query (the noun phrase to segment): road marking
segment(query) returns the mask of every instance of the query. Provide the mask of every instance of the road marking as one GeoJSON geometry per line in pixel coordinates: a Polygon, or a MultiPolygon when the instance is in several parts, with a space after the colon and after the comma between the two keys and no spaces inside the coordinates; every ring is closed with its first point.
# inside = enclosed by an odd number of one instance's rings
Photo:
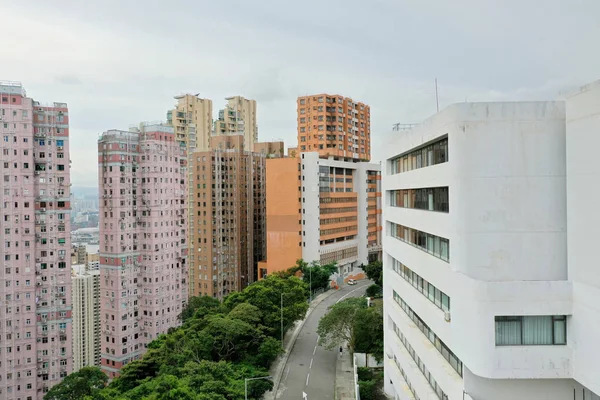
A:
{"type": "Polygon", "coordinates": [[[315,355],[317,347],[317,345],[315,345],[313,352],[313,357],[315,355]]]}
{"type": "Polygon", "coordinates": [[[312,367],[313,362],[313,358],[311,358],[309,369],[313,368],[312,367]]]}
{"type": "Polygon", "coordinates": [[[285,378],[283,379],[287,381],[288,375],[289,375],[290,367],[291,366],[287,366],[286,371],[285,378]]]}
{"type": "Polygon", "coordinates": [[[309,379],[310,375],[310,372],[307,376],[306,382],[306,386],[308,386],[309,379]]]}
{"type": "Polygon", "coordinates": [[[336,304],[338,303],[354,292],[361,289],[367,285],[363,285],[349,292],[343,296],[338,300],[337,299],[336,304]]]}

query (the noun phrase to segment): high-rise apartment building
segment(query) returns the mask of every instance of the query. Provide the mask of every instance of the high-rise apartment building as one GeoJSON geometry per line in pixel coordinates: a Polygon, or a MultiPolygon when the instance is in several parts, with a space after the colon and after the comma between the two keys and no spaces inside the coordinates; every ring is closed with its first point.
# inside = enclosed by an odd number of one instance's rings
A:
{"type": "Polygon", "coordinates": [[[423,123],[396,136],[390,144],[384,169],[383,188],[385,193],[384,264],[385,391],[396,399],[433,398],[456,400],[599,399],[600,381],[596,365],[600,355],[595,339],[600,335],[600,280],[594,264],[593,244],[599,220],[591,209],[600,199],[591,182],[600,175],[600,168],[593,162],[600,124],[600,86],[599,82],[568,99],[566,113],[564,102],[468,103],[451,105],[423,123]]]}
{"type": "MultiPolygon", "coordinates": [[[[256,153],[246,149],[244,134],[230,134],[211,138],[211,151],[194,153],[191,160],[194,170],[192,174],[191,189],[193,193],[191,220],[190,245],[192,252],[189,257],[190,271],[190,294],[197,296],[205,295],[221,298],[232,292],[241,290],[256,279],[258,262],[265,257],[265,162],[267,154],[260,152],[256,153]]],[[[280,154],[280,145],[260,145],[259,149],[273,149],[272,156],[280,154]]]]}
{"type": "Polygon", "coordinates": [[[259,263],[259,277],[294,266],[297,260],[301,258],[308,262],[316,261],[322,264],[336,262],[340,268],[339,280],[343,279],[360,265],[379,258],[381,250],[381,188],[380,164],[341,161],[323,158],[316,152],[306,152],[294,157],[266,160],[267,222],[267,242],[266,261],[259,263]]]}
{"type": "Polygon", "coordinates": [[[212,126],[212,101],[209,99],[200,98],[198,94],[186,94],[175,97],[177,103],[174,109],[167,112],[167,124],[173,127],[176,138],[180,143],[184,143],[188,153],[196,151],[205,151],[209,149],[212,126]]]}
{"type": "Polygon", "coordinates": [[[100,297],[100,271],[83,264],[73,266],[72,281],[72,295],[73,313],[72,317],[73,321],[72,327],[73,347],[73,372],[77,371],[82,368],[88,366],[101,366],[101,330],[100,297]]]}
{"type": "Polygon", "coordinates": [[[257,106],[255,100],[246,99],[240,95],[226,98],[228,102],[224,109],[219,110],[218,118],[214,123],[214,135],[233,135],[242,134],[244,137],[244,148],[250,152],[253,148],[254,144],[258,141],[257,106]]]}
{"type": "Polygon", "coordinates": [[[259,277],[292,267],[300,257],[307,262],[315,261],[323,264],[335,262],[339,265],[338,283],[345,279],[359,266],[381,257],[381,178],[379,165],[366,162],[370,159],[370,107],[338,95],[319,94],[301,97],[297,99],[298,125],[298,146],[288,150],[289,157],[267,161],[267,255],[266,260],[259,264],[259,277]]]}
{"type": "Polygon", "coordinates": [[[0,186],[2,227],[0,231],[0,258],[4,261],[0,273],[0,299],[3,303],[0,309],[0,399],[41,399],[49,389],[72,371],[70,248],[70,204],[69,113],[66,103],[57,103],[47,106],[27,97],[22,84],[15,82],[0,82],[0,126],[1,172],[0,186]]]}
{"type": "Polygon", "coordinates": [[[122,366],[142,356],[148,343],[170,328],[179,324],[178,317],[188,299],[187,240],[187,153],[177,140],[172,126],[141,124],[140,128],[127,131],[111,130],[102,134],[98,142],[100,199],[100,271],[102,338],[102,369],[113,378],[122,366]]]}
{"type": "Polygon", "coordinates": [[[352,160],[369,161],[371,148],[370,137],[370,107],[363,103],[354,101],[350,98],[338,95],[318,94],[317,95],[303,96],[297,99],[298,146],[300,152],[318,152],[321,157],[333,157],[340,160],[352,160]]]}

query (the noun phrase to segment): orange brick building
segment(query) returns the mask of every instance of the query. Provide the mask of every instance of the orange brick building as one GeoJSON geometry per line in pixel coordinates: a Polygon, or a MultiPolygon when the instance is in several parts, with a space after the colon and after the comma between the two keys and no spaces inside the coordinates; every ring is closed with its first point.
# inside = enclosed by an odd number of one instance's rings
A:
{"type": "Polygon", "coordinates": [[[288,149],[289,157],[266,161],[266,194],[267,236],[266,260],[259,263],[259,279],[270,273],[291,268],[300,257],[308,262],[316,261],[322,264],[336,262],[340,267],[339,281],[347,279],[356,273],[355,267],[381,257],[381,173],[379,164],[364,162],[370,159],[370,107],[341,96],[323,95],[298,97],[298,148],[288,149]]]}

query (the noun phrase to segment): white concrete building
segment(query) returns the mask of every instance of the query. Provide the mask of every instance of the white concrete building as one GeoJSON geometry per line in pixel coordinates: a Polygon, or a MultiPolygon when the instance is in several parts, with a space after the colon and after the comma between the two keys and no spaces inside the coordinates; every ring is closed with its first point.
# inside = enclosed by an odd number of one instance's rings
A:
{"type": "Polygon", "coordinates": [[[300,154],[302,185],[302,257],[306,262],[317,261],[323,264],[336,260],[343,278],[362,264],[368,264],[370,259],[377,259],[381,248],[381,233],[378,229],[381,225],[381,215],[376,212],[381,209],[381,198],[376,195],[381,191],[380,164],[364,162],[354,162],[320,158],[318,152],[308,152],[300,154]],[[331,214],[325,214],[322,199],[332,193],[346,193],[356,206],[356,211],[347,213],[336,210],[331,214]],[[346,218],[347,215],[354,216],[356,223],[348,227],[348,236],[344,237],[343,233],[332,234],[337,238],[326,239],[328,228],[339,229],[347,229],[338,227],[341,223],[322,226],[322,219],[333,217],[346,218]]]}
{"type": "MultiPolygon", "coordinates": [[[[566,142],[567,186],[568,278],[572,285],[572,318],[568,326],[569,331],[568,341],[573,353],[573,378],[600,396],[600,348],[597,341],[600,336],[600,269],[597,268],[595,251],[600,233],[600,212],[596,209],[600,201],[600,190],[597,184],[600,180],[600,164],[594,150],[600,143],[600,80],[581,88],[566,100],[566,117],[567,133],[566,142]]],[[[598,400],[598,396],[592,397],[586,392],[585,400],[598,400]]]]}
{"type": "Polygon", "coordinates": [[[100,327],[100,272],[97,268],[93,270],[85,265],[72,265],[72,271],[73,319],[73,333],[72,331],[73,344],[74,372],[86,366],[100,366],[101,358],[100,348],[101,344],[100,327]]]}
{"type": "Polygon", "coordinates": [[[600,141],[600,91],[596,85],[596,92],[571,97],[566,121],[564,102],[466,103],[452,105],[409,131],[395,132],[383,170],[384,222],[383,238],[385,335],[385,391],[396,399],[505,400],[599,399],[592,393],[600,393],[600,352],[592,340],[600,335],[600,273],[594,271],[591,252],[600,214],[593,211],[600,198],[600,191],[590,191],[589,181],[600,174],[600,167],[594,164],[593,143],[600,141]],[[569,135],[576,123],[579,137],[571,148],[569,135]],[[571,104],[578,109],[578,123],[570,121],[571,104]],[[573,228],[582,237],[571,246],[573,228]],[[578,174],[567,190],[567,174],[578,174]],[[580,218],[566,224],[572,213],[580,218]],[[567,253],[567,226],[570,233],[567,253]],[[584,202],[571,201],[574,196],[584,202]]]}

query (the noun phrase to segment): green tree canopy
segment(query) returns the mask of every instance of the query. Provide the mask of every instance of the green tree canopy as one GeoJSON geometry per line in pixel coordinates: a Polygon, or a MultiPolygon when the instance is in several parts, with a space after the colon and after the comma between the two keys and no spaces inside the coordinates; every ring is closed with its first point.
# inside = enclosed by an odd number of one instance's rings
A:
{"type": "Polygon", "coordinates": [[[356,345],[355,321],[360,311],[367,309],[367,302],[366,298],[361,297],[357,298],[349,298],[344,300],[329,307],[328,311],[321,319],[318,326],[317,332],[320,336],[319,343],[328,349],[332,349],[343,344],[347,343],[350,348],[353,352],[356,345]]]}
{"type": "Polygon", "coordinates": [[[354,351],[362,353],[372,354],[379,363],[383,360],[384,348],[383,310],[382,303],[377,301],[374,307],[370,307],[365,309],[360,309],[355,315],[353,323],[353,327],[355,343],[354,351]]]}
{"type": "Polygon", "coordinates": [[[382,262],[378,261],[374,261],[365,266],[361,267],[369,279],[379,286],[383,288],[383,266],[382,262]]]}
{"type": "Polygon", "coordinates": [[[376,284],[371,284],[366,290],[366,295],[369,297],[380,297],[382,293],[382,287],[376,284]]]}
{"type": "Polygon", "coordinates": [[[58,384],[52,387],[44,397],[44,400],[83,400],[87,396],[93,396],[99,392],[106,384],[108,380],[107,376],[97,367],[85,367],[69,375],[58,384]]]}
{"type": "Polygon", "coordinates": [[[180,315],[179,318],[184,322],[190,318],[195,315],[199,319],[203,318],[204,316],[214,314],[222,311],[222,306],[221,302],[217,299],[209,296],[205,296],[197,297],[195,296],[190,298],[185,308],[180,315]]]}
{"type": "MultiPolygon", "coordinates": [[[[180,400],[244,400],[244,379],[267,376],[270,365],[282,351],[280,340],[281,312],[282,298],[284,322],[288,325],[304,317],[308,308],[308,285],[292,273],[285,276],[274,274],[252,284],[242,291],[228,295],[222,303],[210,297],[193,297],[181,315],[182,326],[170,329],[168,334],[161,335],[150,343],[147,351],[141,359],[133,361],[122,368],[118,377],[105,388],[106,376],[99,380],[80,378],[85,369],[70,375],[60,384],[51,389],[46,398],[52,400],[180,400]]],[[[249,399],[258,400],[273,386],[270,380],[261,379],[248,382],[249,399]]]]}

